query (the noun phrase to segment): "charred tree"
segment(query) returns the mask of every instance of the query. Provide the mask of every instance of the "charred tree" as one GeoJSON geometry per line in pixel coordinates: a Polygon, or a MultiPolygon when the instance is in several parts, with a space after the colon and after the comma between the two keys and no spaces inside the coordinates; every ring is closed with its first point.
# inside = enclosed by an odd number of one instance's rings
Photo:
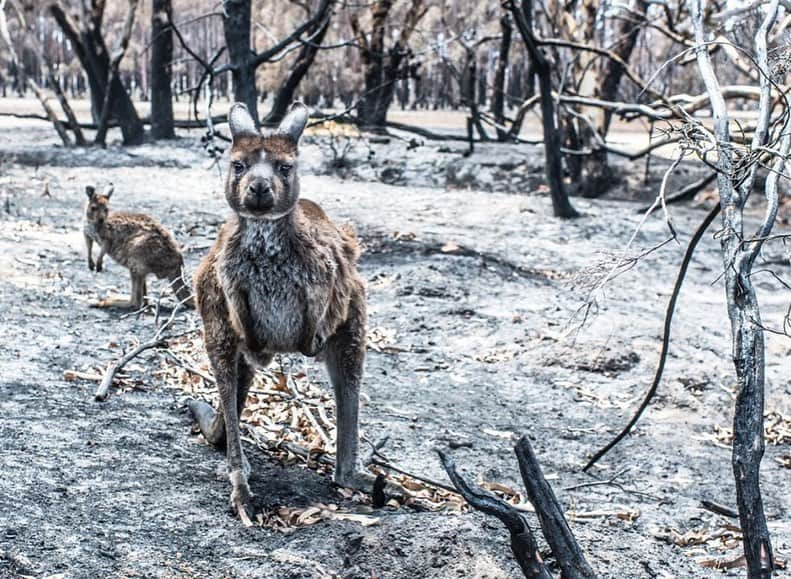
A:
{"type": "MultiPolygon", "coordinates": [[[[226,0],[223,4],[224,13],[223,24],[229,60],[227,65],[215,68],[211,67],[209,76],[213,78],[223,72],[231,71],[234,100],[245,103],[256,124],[260,123],[257,108],[257,91],[255,81],[257,68],[265,63],[270,61],[296,45],[301,44],[303,49],[309,46],[318,50],[320,42],[316,42],[316,36],[325,32],[336,0],[321,0],[317,9],[299,26],[290,34],[270,47],[257,53],[251,45],[251,0],[226,0]]],[[[310,55],[308,50],[299,64],[301,68],[290,80],[290,84],[285,90],[293,93],[315,58],[315,52],[310,55]]]]}
{"type": "Polygon", "coordinates": [[[172,99],[172,74],[171,63],[173,59],[173,30],[169,24],[172,12],[171,0],[152,0],[152,9],[151,26],[152,42],[150,56],[151,119],[151,136],[155,139],[171,139],[175,137],[173,108],[172,99]]]}
{"type": "Polygon", "coordinates": [[[732,355],[737,381],[737,393],[734,411],[732,465],[735,481],[738,510],[749,579],[763,579],[771,577],[774,565],[771,541],[764,511],[760,483],[760,465],[764,452],[764,421],[765,353],[764,332],[755,288],[752,282],[753,265],[776,222],[779,203],[778,182],[784,171],[791,147],[791,116],[786,98],[779,99],[787,110],[776,120],[772,120],[773,98],[773,82],[770,76],[767,41],[778,14],[779,0],[768,1],[764,19],[755,37],[755,61],[760,70],[760,97],[756,129],[748,150],[737,154],[731,137],[729,112],[706,45],[707,37],[704,27],[704,7],[701,0],[690,0],[689,6],[695,33],[697,63],[710,100],[714,120],[713,131],[704,145],[707,151],[715,150],[722,220],[720,239],[723,259],[727,309],[732,331],[732,355]],[[764,217],[754,235],[745,237],[743,213],[759,165],[771,166],[763,187],[766,206],[764,217]],[[754,159],[745,167],[742,159],[754,159]]]}
{"type": "MultiPolygon", "coordinates": [[[[79,146],[84,146],[86,142],[82,129],[60,83],[60,79],[56,77],[50,59],[31,24],[38,19],[31,4],[21,4],[15,0],[11,0],[10,4],[16,13],[20,29],[23,30],[24,37],[31,48],[46,78],[46,82],[55,94],[66,117],[69,129],[73,133],[75,143],[79,146]]],[[[64,143],[68,146],[69,140],[54,110],[50,107],[42,90],[35,81],[31,84],[32,78],[27,78],[27,83],[41,102],[47,116],[52,121],[55,128],[64,143]]],[[[7,27],[3,27],[3,36],[6,40],[12,64],[17,60],[16,52],[11,44],[11,40],[6,36],[7,27]]],[[[4,8],[5,1],[3,0],[0,4],[4,8]]],[[[24,71],[24,65],[20,68],[24,71]]]]}
{"type": "MultiPolygon", "coordinates": [[[[69,147],[72,143],[64,124],[59,120],[55,111],[52,107],[47,96],[31,75],[27,74],[10,36],[5,10],[5,0],[0,0],[0,35],[10,55],[12,63],[20,76],[20,88],[26,86],[31,89],[41,104],[46,114],[65,146],[69,147]]],[[[23,12],[18,5],[13,4],[17,14],[18,23],[23,30],[27,31],[27,26],[23,12]]]]}
{"type": "MultiPolygon", "coordinates": [[[[110,72],[111,62],[102,31],[105,6],[104,0],[91,0],[82,17],[76,20],[64,9],[60,2],[56,0],[48,5],[50,12],[72,46],[88,79],[94,122],[99,123],[108,85],[107,80],[110,72]]],[[[121,129],[124,145],[135,145],[143,143],[144,127],[128,93],[117,75],[112,75],[112,80],[109,85],[111,108],[111,118],[117,121],[121,129]]]]}
{"type": "Polygon", "coordinates": [[[467,136],[469,145],[468,154],[472,153],[474,149],[475,132],[477,132],[481,141],[488,141],[489,138],[483,126],[479,109],[480,95],[480,79],[484,77],[478,73],[478,49],[484,44],[496,38],[487,36],[470,43],[463,36],[458,41],[465,51],[464,69],[458,75],[459,79],[460,97],[461,103],[469,109],[469,114],[466,121],[467,129],[467,136]]]}
{"type": "Polygon", "coordinates": [[[574,218],[580,216],[571,204],[563,180],[561,141],[555,110],[555,102],[552,93],[551,67],[546,56],[538,45],[532,27],[533,18],[532,0],[521,0],[520,6],[515,5],[515,0],[508,0],[505,5],[511,12],[518,30],[526,46],[533,69],[539,80],[539,90],[542,114],[545,156],[545,170],[555,216],[563,218],[574,218]]]}
{"type": "Polygon", "coordinates": [[[325,12],[323,21],[317,22],[314,30],[309,30],[310,41],[304,41],[295,61],[291,66],[289,73],[275,94],[272,109],[264,120],[264,124],[275,126],[284,118],[294,100],[295,93],[300,83],[306,75],[313,63],[319,51],[331,21],[331,8],[335,2],[327,2],[322,5],[325,12]]]}
{"type": "MultiPolygon", "coordinates": [[[[113,51],[107,77],[106,86],[112,86],[114,80],[118,79],[118,73],[120,64],[126,53],[130,40],[136,11],[139,0],[129,0],[129,4],[126,18],[124,24],[122,35],[117,46],[113,51]]],[[[112,105],[113,91],[109,90],[105,93],[96,135],[94,140],[95,144],[105,146],[106,134],[109,127],[110,110],[112,105]]]]}
{"type": "Polygon", "coordinates": [[[254,54],[251,48],[251,0],[228,0],[223,3],[225,15],[223,19],[223,26],[225,39],[229,57],[229,66],[231,73],[234,101],[245,103],[256,124],[258,121],[257,104],[255,78],[254,54]]]}
{"type": "MultiPolygon", "coordinates": [[[[598,69],[598,82],[593,96],[606,101],[616,101],[620,84],[625,71],[624,62],[628,64],[642,28],[641,23],[634,20],[645,18],[648,2],[644,0],[636,0],[634,7],[629,9],[630,17],[619,20],[613,36],[619,40],[610,50],[618,59],[607,58],[598,69]]],[[[595,146],[595,136],[591,133],[594,129],[602,138],[606,138],[612,118],[612,111],[605,109],[596,113],[592,127],[580,126],[580,143],[582,147],[589,147],[593,149],[590,155],[583,157],[581,165],[581,186],[580,193],[585,197],[597,197],[607,192],[615,181],[615,176],[608,162],[607,151],[603,148],[595,146]]]]}
{"type": "Polygon", "coordinates": [[[359,123],[366,128],[376,130],[383,130],[386,124],[387,111],[394,97],[397,81],[403,74],[402,64],[408,55],[408,43],[416,27],[428,10],[424,0],[411,0],[404,20],[400,25],[400,32],[394,44],[388,48],[384,44],[394,0],[382,0],[371,5],[372,17],[371,29],[369,33],[363,31],[356,13],[351,16],[350,23],[360,49],[361,60],[364,68],[364,93],[357,108],[359,123]]]}
{"type": "Polygon", "coordinates": [[[505,128],[505,122],[506,76],[509,64],[509,60],[512,35],[512,28],[510,14],[504,13],[500,20],[501,36],[498,54],[497,66],[494,79],[494,83],[492,97],[492,111],[495,121],[498,141],[504,142],[510,139],[508,131],[505,128]]]}

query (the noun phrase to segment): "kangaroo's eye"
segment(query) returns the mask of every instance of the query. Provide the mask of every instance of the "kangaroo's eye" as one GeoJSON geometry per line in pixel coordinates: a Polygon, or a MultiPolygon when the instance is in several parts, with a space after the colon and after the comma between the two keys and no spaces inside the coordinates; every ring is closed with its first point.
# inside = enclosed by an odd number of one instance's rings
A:
{"type": "Polygon", "coordinates": [[[243,174],[246,168],[246,167],[243,161],[233,161],[232,163],[232,167],[234,172],[237,176],[243,174]]]}
{"type": "Polygon", "coordinates": [[[288,164],[281,163],[278,167],[279,172],[285,177],[288,177],[293,167],[292,165],[288,164]]]}

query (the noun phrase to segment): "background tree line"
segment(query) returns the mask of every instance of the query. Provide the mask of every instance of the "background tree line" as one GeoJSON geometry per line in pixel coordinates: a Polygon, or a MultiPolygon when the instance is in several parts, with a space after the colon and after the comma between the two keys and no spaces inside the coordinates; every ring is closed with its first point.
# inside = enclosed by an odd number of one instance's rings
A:
{"type": "MultiPolygon", "coordinates": [[[[471,143],[488,140],[519,142],[525,118],[539,107],[537,56],[548,60],[545,89],[556,103],[544,133],[560,133],[554,152],[562,157],[562,167],[583,195],[598,196],[616,182],[608,167],[608,149],[603,145],[613,117],[641,121],[650,130],[657,121],[681,116],[672,106],[685,106],[704,90],[691,53],[667,66],[660,66],[674,55],[694,45],[691,22],[685,2],[582,0],[535,2],[451,0],[383,0],[362,3],[343,0],[44,0],[4,0],[9,36],[0,53],[0,95],[25,94],[34,82],[42,90],[56,93],[62,105],[74,97],[90,97],[96,142],[103,142],[107,124],[119,123],[125,144],[141,143],[147,121],[154,139],[174,136],[173,102],[189,101],[193,122],[206,116],[207,104],[219,99],[244,101],[258,120],[260,110],[269,112],[263,123],[276,123],[294,98],[374,131],[386,128],[389,108],[425,110],[461,109],[468,111],[467,138],[471,143]],[[142,118],[134,103],[150,102],[150,119],[142,118]],[[523,32],[533,35],[538,52],[532,52],[523,32]],[[646,103],[650,109],[618,106],[626,103],[646,103]]],[[[729,98],[754,99],[757,93],[748,89],[756,77],[745,57],[731,47],[716,44],[711,51],[716,61],[729,61],[722,82],[742,88],[726,94],[729,98]]],[[[724,5],[712,3],[709,12],[721,34],[738,43],[740,33],[747,38],[758,21],[754,6],[730,19],[724,5]]],[[[424,136],[442,138],[440,133],[412,128],[424,136]]]]}

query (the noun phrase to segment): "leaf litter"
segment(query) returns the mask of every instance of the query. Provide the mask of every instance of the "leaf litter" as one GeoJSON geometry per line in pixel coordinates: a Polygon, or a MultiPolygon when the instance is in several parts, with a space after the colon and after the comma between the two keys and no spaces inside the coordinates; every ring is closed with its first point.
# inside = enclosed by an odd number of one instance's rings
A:
{"type": "MultiPolygon", "coordinates": [[[[306,364],[297,356],[277,355],[269,368],[257,372],[249,393],[246,407],[241,416],[244,440],[264,451],[283,465],[299,465],[325,475],[331,474],[335,463],[336,441],[335,410],[334,397],[315,380],[306,364]]],[[[377,525],[380,519],[375,513],[368,495],[339,487],[338,496],[352,507],[321,503],[299,508],[282,505],[254,515],[258,524],[286,534],[325,521],[351,521],[366,526],[377,525]]],[[[218,396],[208,359],[200,339],[193,335],[185,335],[171,342],[168,357],[162,359],[161,367],[156,373],[168,386],[183,390],[190,396],[204,400],[217,407],[218,396]]],[[[420,510],[437,510],[461,511],[467,507],[460,496],[404,474],[392,472],[380,464],[367,466],[375,474],[383,473],[412,493],[404,505],[420,510]]],[[[375,328],[369,333],[368,348],[385,352],[395,341],[395,333],[375,328]]],[[[394,510],[405,506],[391,498],[384,507],[394,510]]]]}

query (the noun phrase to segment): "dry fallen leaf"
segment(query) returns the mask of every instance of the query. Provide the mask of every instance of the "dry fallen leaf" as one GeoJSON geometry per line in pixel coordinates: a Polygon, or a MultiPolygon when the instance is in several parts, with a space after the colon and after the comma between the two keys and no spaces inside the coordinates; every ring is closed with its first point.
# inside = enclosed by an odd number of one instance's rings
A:
{"type": "Polygon", "coordinates": [[[516,355],[513,350],[506,348],[502,348],[491,350],[475,356],[475,360],[484,363],[493,363],[506,362],[512,360],[516,355]]]}
{"type": "Polygon", "coordinates": [[[416,239],[417,235],[413,232],[403,232],[395,231],[392,235],[393,238],[398,241],[412,241],[416,239]]]}
{"type": "Polygon", "coordinates": [[[91,381],[100,382],[103,378],[102,374],[96,373],[82,372],[74,370],[64,370],[64,379],[69,382],[76,381],[91,381]]]}
{"type": "Polygon", "coordinates": [[[405,351],[404,350],[393,345],[396,343],[396,331],[392,329],[388,329],[380,327],[375,327],[368,330],[367,337],[367,349],[379,352],[405,351]]]}
{"type": "Polygon", "coordinates": [[[499,438],[507,440],[511,440],[515,437],[515,433],[511,431],[504,431],[487,428],[483,428],[482,431],[485,434],[499,438]]]}
{"type": "Polygon", "coordinates": [[[632,522],[639,518],[641,514],[640,510],[632,509],[625,509],[623,510],[606,510],[584,511],[568,511],[567,516],[570,520],[575,521],[602,518],[615,517],[621,520],[632,522]]]}
{"type": "MultiPolygon", "coordinates": [[[[769,412],[764,417],[764,434],[765,440],[768,444],[777,445],[791,444],[791,417],[785,415],[779,412],[769,412]]],[[[732,428],[720,426],[715,426],[714,430],[713,439],[722,444],[728,445],[732,445],[733,441],[733,432],[732,428]]]]}
{"type": "Polygon", "coordinates": [[[746,567],[746,559],[744,555],[738,557],[733,559],[717,559],[715,558],[699,560],[697,562],[704,567],[722,570],[742,567],[746,567]]]}

